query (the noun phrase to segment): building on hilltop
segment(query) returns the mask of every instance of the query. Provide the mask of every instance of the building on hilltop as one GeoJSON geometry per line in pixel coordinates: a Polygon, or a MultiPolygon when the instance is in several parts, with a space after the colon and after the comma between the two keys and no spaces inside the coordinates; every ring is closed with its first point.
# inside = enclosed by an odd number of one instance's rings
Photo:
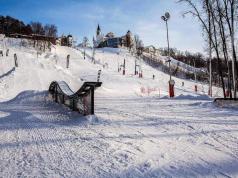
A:
{"type": "Polygon", "coordinates": [[[107,33],[105,36],[102,34],[100,25],[97,26],[96,34],[96,38],[93,38],[93,44],[95,48],[109,47],[113,48],[117,48],[126,47],[131,48],[133,46],[134,42],[132,34],[129,30],[126,34],[126,35],[120,37],[116,37],[114,33],[112,32],[107,33]]]}
{"type": "Polygon", "coordinates": [[[122,39],[119,37],[115,37],[113,38],[107,38],[102,42],[98,45],[98,48],[106,47],[117,48],[123,47],[122,46],[122,39]]]}
{"type": "Polygon", "coordinates": [[[109,38],[114,38],[115,36],[113,32],[111,32],[107,33],[108,34],[104,37],[109,38]]]}
{"type": "Polygon", "coordinates": [[[104,40],[104,36],[101,32],[101,29],[99,23],[96,31],[96,39],[94,39],[93,43],[94,47],[99,47],[100,43],[102,43],[104,40]]]}
{"type": "Polygon", "coordinates": [[[56,42],[58,45],[72,47],[73,45],[73,36],[69,34],[70,35],[66,36],[62,35],[61,37],[56,40],[56,42]]]}

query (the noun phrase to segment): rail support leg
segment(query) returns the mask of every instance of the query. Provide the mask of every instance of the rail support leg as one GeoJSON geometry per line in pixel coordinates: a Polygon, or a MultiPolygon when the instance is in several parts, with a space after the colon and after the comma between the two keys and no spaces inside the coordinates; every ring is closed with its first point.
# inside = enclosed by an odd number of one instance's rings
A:
{"type": "Polygon", "coordinates": [[[92,87],[91,92],[91,115],[94,115],[94,87],[92,87]]]}

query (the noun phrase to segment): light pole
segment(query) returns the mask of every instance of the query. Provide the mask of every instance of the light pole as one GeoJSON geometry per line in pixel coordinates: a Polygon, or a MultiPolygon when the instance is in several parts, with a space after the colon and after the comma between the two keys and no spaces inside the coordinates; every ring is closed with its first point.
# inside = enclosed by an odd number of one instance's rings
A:
{"type": "Polygon", "coordinates": [[[197,77],[196,64],[195,59],[193,59],[194,67],[194,73],[195,85],[194,89],[196,93],[198,91],[197,84],[197,77]]]}
{"type": "Polygon", "coordinates": [[[164,14],[161,18],[164,22],[165,20],[166,25],[167,35],[168,51],[168,58],[167,62],[169,63],[169,73],[170,77],[169,84],[169,95],[170,97],[174,97],[174,86],[175,82],[176,81],[172,80],[171,73],[171,67],[170,62],[171,64],[170,54],[170,50],[169,39],[168,24],[168,20],[170,19],[170,15],[169,12],[166,12],[165,15],[164,14]]]}
{"type": "Polygon", "coordinates": [[[84,53],[83,51],[84,59],[85,61],[85,54],[86,56],[85,51],[85,46],[84,49],[84,53]]]}
{"type": "Polygon", "coordinates": [[[167,62],[169,63],[169,68],[170,82],[172,78],[171,76],[171,72],[170,61],[171,63],[170,54],[170,47],[169,40],[168,25],[168,20],[170,19],[170,15],[167,11],[165,14],[166,15],[164,15],[160,18],[164,21],[165,21],[166,24],[167,36],[168,52],[168,58],[167,62]]]}

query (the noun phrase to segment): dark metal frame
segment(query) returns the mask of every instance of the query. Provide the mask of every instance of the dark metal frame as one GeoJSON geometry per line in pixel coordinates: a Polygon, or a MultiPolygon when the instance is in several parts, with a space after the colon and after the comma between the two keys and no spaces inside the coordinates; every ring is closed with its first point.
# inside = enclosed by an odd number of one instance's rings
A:
{"type": "Polygon", "coordinates": [[[238,99],[236,98],[216,98],[214,101],[215,104],[222,107],[233,107],[237,109],[238,99]],[[232,105],[235,104],[236,106],[232,105]]]}
{"type": "Polygon", "coordinates": [[[55,102],[60,103],[65,105],[74,111],[78,111],[80,113],[84,115],[93,115],[94,113],[94,92],[96,88],[101,86],[103,82],[85,82],[78,91],[74,93],[70,88],[67,83],[63,82],[64,86],[65,89],[65,86],[68,92],[67,94],[63,88],[62,90],[60,82],[55,81],[50,84],[49,90],[49,94],[53,97],[52,98],[55,102]]]}
{"type": "Polygon", "coordinates": [[[216,98],[214,101],[214,102],[223,100],[228,101],[238,101],[238,98],[216,98]]]}

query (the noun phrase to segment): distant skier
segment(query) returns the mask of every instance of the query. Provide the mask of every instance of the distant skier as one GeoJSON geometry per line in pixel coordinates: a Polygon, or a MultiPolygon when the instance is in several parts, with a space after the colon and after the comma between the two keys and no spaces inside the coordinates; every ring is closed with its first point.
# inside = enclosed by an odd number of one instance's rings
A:
{"type": "Polygon", "coordinates": [[[182,87],[184,87],[184,82],[182,82],[182,87]]]}
{"type": "Polygon", "coordinates": [[[153,73],[153,81],[155,79],[155,75],[153,73]]]}

